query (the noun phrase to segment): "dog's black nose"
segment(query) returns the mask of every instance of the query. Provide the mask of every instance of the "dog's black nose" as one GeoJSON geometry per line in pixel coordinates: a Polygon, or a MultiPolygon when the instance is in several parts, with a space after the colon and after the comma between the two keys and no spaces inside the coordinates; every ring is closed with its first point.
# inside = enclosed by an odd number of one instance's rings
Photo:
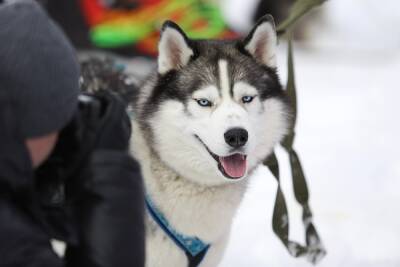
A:
{"type": "Polygon", "coordinates": [[[233,128],[224,133],[225,142],[229,145],[234,148],[238,148],[244,146],[246,143],[248,139],[248,133],[245,129],[241,128],[233,128]]]}

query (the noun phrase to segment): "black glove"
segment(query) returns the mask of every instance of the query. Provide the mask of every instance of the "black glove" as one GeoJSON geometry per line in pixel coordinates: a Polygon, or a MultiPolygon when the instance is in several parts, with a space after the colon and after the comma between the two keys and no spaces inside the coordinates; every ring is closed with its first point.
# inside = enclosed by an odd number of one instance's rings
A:
{"type": "Polygon", "coordinates": [[[96,94],[96,99],[101,102],[101,121],[98,126],[96,142],[96,150],[103,149],[109,150],[128,151],[129,147],[129,142],[131,134],[131,123],[126,111],[125,103],[117,96],[109,92],[105,91],[101,91],[96,94]]]}

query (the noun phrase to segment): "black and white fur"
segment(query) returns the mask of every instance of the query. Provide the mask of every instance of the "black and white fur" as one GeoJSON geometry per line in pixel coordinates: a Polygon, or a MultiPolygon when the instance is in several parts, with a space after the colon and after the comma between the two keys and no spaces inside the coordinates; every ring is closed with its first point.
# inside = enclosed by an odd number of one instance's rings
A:
{"type": "MultiPolygon", "coordinates": [[[[169,21],[164,24],[159,45],[158,68],[143,85],[134,104],[135,118],[133,122],[133,153],[141,165],[147,193],[158,208],[177,231],[186,235],[195,236],[212,245],[200,266],[216,266],[222,258],[228,239],[233,218],[245,192],[249,179],[253,172],[272,151],[275,144],[281,140],[287,131],[289,110],[285,95],[276,73],[276,51],[277,38],[272,17],[267,15],[261,19],[245,39],[232,41],[208,40],[190,40],[177,25],[169,21]],[[218,157],[228,156],[238,152],[246,156],[246,173],[241,177],[232,179],[222,172],[218,162],[218,157]],[[224,138],[224,134],[231,128],[245,129],[248,133],[248,139],[245,145],[236,150],[229,146],[224,138]],[[212,106],[201,106],[198,99],[208,100],[212,106]],[[244,103],[242,97],[251,96],[253,101],[244,103]]],[[[146,266],[153,267],[161,266],[174,267],[187,266],[187,257],[166,235],[148,215],[146,239],[146,266]]]]}

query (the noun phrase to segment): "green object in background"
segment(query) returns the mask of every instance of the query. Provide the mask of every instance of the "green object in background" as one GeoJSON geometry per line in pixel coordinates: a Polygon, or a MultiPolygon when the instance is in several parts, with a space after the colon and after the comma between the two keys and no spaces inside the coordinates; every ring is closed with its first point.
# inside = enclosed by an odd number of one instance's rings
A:
{"type": "Polygon", "coordinates": [[[207,2],[195,0],[172,0],[160,2],[157,9],[153,7],[147,8],[146,6],[140,7],[134,13],[122,15],[111,20],[94,26],[90,31],[90,38],[97,46],[106,48],[117,47],[134,44],[152,36],[156,31],[164,20],[177,16],[180,18],[174,21],[179,24],[186,33],[192,38],[213,38],[217,37],[227,29],[226,24],[217,5],[207,2]],[[203,23],[208,24],[208,27],[196,28],[192,26],[197,23],[203,23]]]}
{"type": "Polygon", "coordinates": [[[143,7],[131,15],[121,15],[110,21],[105,22],[95,26],[91,29],[90,36],[93,42],[100,47],[118,47],[124,45],[128,45],[137,42],[151,34],[155,29],[154,24],[160,17],[164,17],[178,10],[183,10],[194,4],[194,0],[171,0],[167,4],[161,3],[157,12],[155,12],[154,8],[148,9],[143,7]]]}
{"type": "Polygon", "coordinates": [[[201,30],[202,31],[196,30],[192,30],[190,26],[192,24],[185,25],[184,23],[182,26],[187,33],[189,37],[194,39],[207,38],[213,38],[218,37],[221,33],[227,29],[227,25],[224,19],[218,6],[204,3],[200,1],[198,3],[198,12],[193,13],[190,17],[197,14],[197,18],[195,20],[207,19],[207,22],[209,26],[201,30]]]}
{"type": "Polygon", "coordinates": [[[136,27],[120,27],[118,31],[116,31],[116,26],[112,25],[101,25],[97,26],[90,31],[90,37],[93,42],[99,47],[108,48],[113,47],[117,47],[130,44],[136,41],[150,33],[152,29],[150,29],[144,25],[141,28],[140,25],[136,27]],[[131,29],[135,29],[134,31],[131,29]]]}
{"type": "Polygon", "coordinates": [[[278,184],[272,224],[274,232],[282,242],[292,256],[297,257],[306,257],[309,262],[316,264],[326,255],[326,251],[313,223],[312,213],[309,204],[309,193],[305,177],[299,157],[293,147],[295,136],[295,126],[297,114],[297,101],[294,70],[292,39],[291,27],[305,14],[315,7],[323,3],[326,0],[298,0],[293,5],[290,12],[289,17],[278,26],[277,31],[281,35],[287,31],[288,41],[288,77],[286,90],[292,106],[292,125],[288,134],[281,143],[282,146],[289,155],[294,194],[297,201],[301,206],[303,210],[302,218],[305,230],[306,245],[302,245],[289,239],[289,220],[287,207],[284,195],[281,189],[279,171],[279,163],[274,153],[264,162],[276,179],[278,184]]]}

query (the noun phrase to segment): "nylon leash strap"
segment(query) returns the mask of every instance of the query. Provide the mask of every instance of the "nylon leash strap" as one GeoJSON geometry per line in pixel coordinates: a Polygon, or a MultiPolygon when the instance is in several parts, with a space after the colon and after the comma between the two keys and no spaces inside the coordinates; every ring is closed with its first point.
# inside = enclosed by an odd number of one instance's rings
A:
{"type": "Polygon", "coordinates": [[[281,189],[279,170],[279,163],[274,153],[264,162],[277,180],[277,190],[272,223],[274,232],[284,245],[290,254],[294,257],[305,257],[311,263],[316,264],[326,255],[326,251],[315,227],[313,223],[313,216],[309,204],[309,194],[307,185],[303,170],[298,156],[293,148],[293,144],[295,136],[294,127],[296,120],[297,111],[295,86],[291,37],[289,35],[288,42],[288,73],[287,92],[291,101],[293,112],[293,122],[291,131],[281,144],[285,150],[289,155],[295,198],[302,208],[302,219],[305,230],[305,235],[306,245],[302,245],[289,239],[289,219],[287,207],[284,195],[281,189]]]}
{"type": "Polygon", "coordinates": [[[145,198],[146,207],[149,213],[153,219],[167,235],[185,254],[187,258],[188,262],[188,267],[197,267],[202,261],[211,245],[207,243],[196,237],[183,235],[183,234],[178,232],[172,227],[164,216],[157,208],[148,195],[145,198]]]}

